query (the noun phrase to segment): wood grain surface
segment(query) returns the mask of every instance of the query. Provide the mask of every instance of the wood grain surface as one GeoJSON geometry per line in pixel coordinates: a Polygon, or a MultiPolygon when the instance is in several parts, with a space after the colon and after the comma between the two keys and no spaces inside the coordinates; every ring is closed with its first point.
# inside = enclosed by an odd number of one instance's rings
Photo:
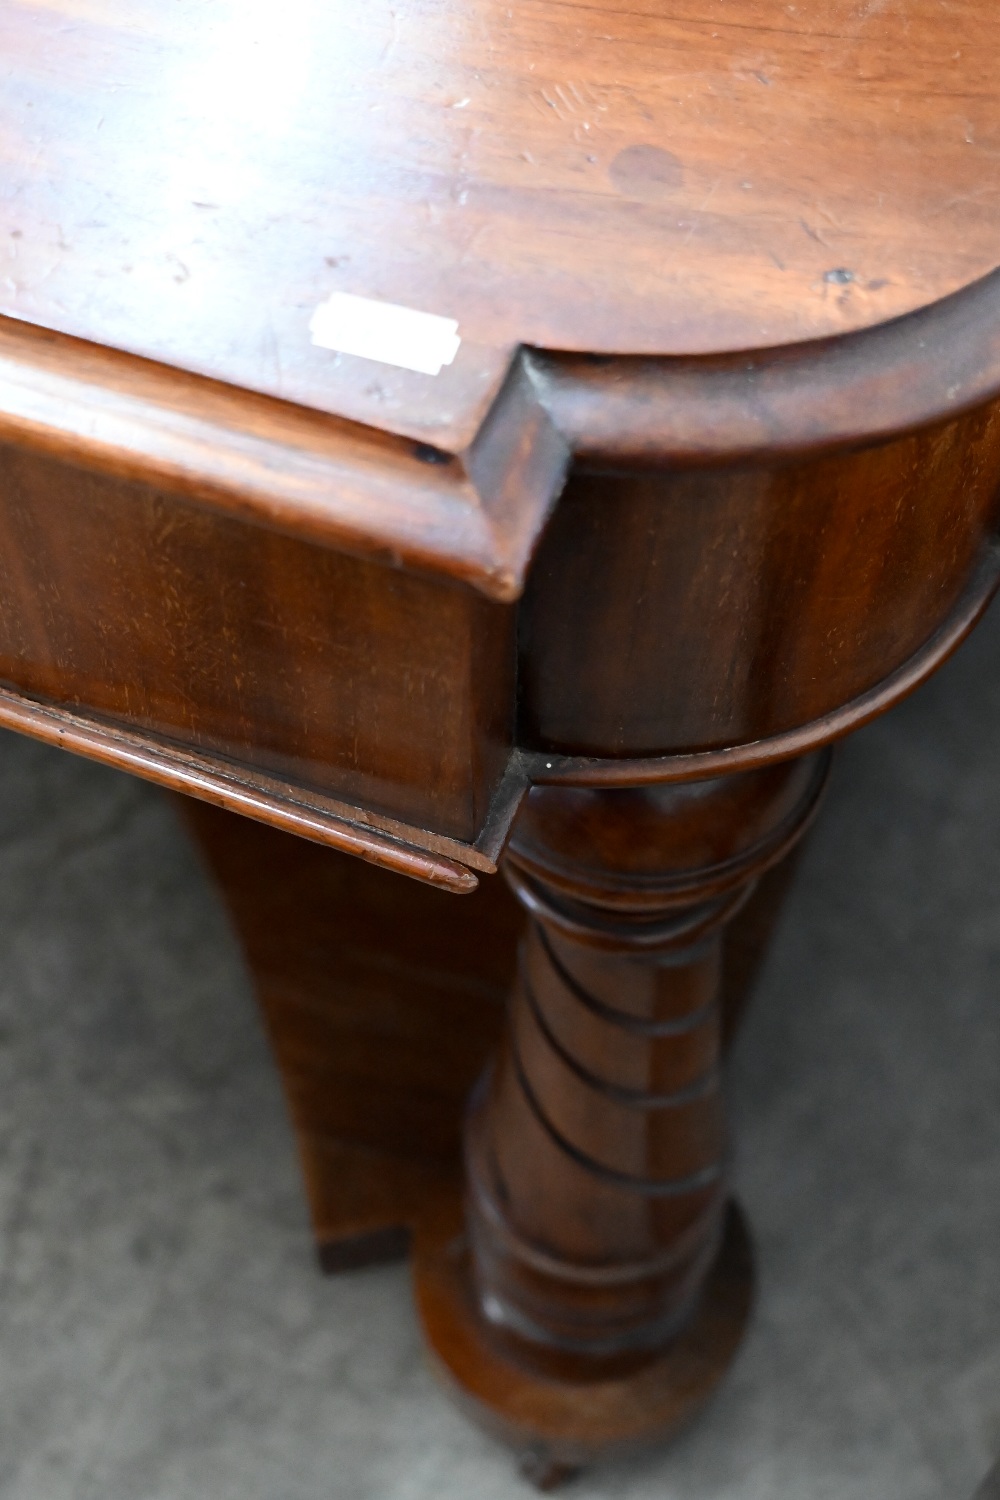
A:
{"type": "Polygon", "coordinates": [[[280,16],[262,6],[13,0],[0,14],[7,83],[0,97],[0,298],[0,539],[0,668],[7,721],[187,790],[460,889],[475,882],[458,864],[491,870],[527,779],[654,783],[749,767],[826,744],[916,685],[969,629],[996,582],[1000,275],[977,250],[990,220],[993,18],[981,0],[790,8],[734,0],[724,12],[539,3],[513,10],[416,0],[391,12],[293,1],[280,16]],[[301,344],[316,298],[339,288],[435,308],[422,279],[428,267],[468,309],[472,337],[442,377],[401,377],[301,344]],[[796,257],[826,249],[808,227],[821,166],[825,203],[844,195],[861,246],[887,257],[877,296],[842,262],[818,298],[796,257]],[[769,166],[731,196],[723,173],[688,235],[670,238],[666,202],[712,163],[734,169],[767,140],[769,166]],[[583,156],[553,150],[567,100],[548,84],[572,62],[604,84],[572,129],[599,142],[583,156]],[[772,232],[786,249],[785,280],[761,247],[772,232]],[[415,160],[430,197],[414,211],[415,160]]]}
{"type": "Polygon", "coordinates": [[[571,477],[538,552],[521,613],[520,742],[541,750],[602,757],[646,755],[660,744],[675,754],[768,740],[793,727],[813,724],[871,689],[915,654],[937,624],[951,614],[997,526],[1000,479],[1000,408],[993,406],[895,441],[789,463],[610,475],[578,473],[571,477]]]}
{"type": "Polygon", "coordinates": [[[810,820],[825,772],[821,747],[919,683],[970,628],[996,583],[1000,432],[1000,11],[984,0],[308,0],[5,0],[0,18],[0,721],[466,893],[495,865],[519,803],[507,870],[529,922],[502,1047],[467,1119],[468,1213],[424,1214],[457,1150],[459,1101],[495,1035],[517,914],[481,895],[453,937],[437,891],[401,892],[329,853],[253,863],[279,834],[198,817],[250,951],[295,1111],[320,1239],[347,1260],[389,1253],[417,1222],[418,1293],[432,1347],[482,1419],[517,1442],[545,1485],[618,1443],[672,1431],[722,1375],[747,1317],[750,1263],[728,1196],[720,1080],[727,988],[726,928],[810,820]],[[316,346],[315,309],[338,292],[457,320],[458,354],[435,376],[316,346]],[[316,1000],[333,949],[342,970],[316,1000]]]}
{"type": "Polygon", "coordinates": [[[418,1301],[430,1347],[475,1416],[542,1464],[545,1482],[616,1448],[667,1435],[690,1414],[685,1390],[700,1404],[724,1373],[739,1340],[749,1301],[749,1266],[734,1307],[711,1276],[733,1235],[727,1230],[728,1156],[722,1091],[724,932],[764,875],[791,849],[814,815],[827,777],[828,752],[759,771],[678,787],[622,791],[533,788],[508,845],[507,875],[530,920],[520,954],[503,1045],[471,1099],[466,1124],[465,1236],[418,1223],[415,1270],[418,1301]],[[653,1375],[712,1307],[729,1309],[700,1344],[701,1378],[653,1375]],[[618,1396],[597,1399],[594,1386],[613,1381],[618,1396]]]}
{"type": "Polygon", "coordinates": [[[469,843],[481,829],[510,753],[514,652],[512,611],[465,589],[438,584],[220,515],[134,483],[98,479],[57,461],[16,449],[0,449],[0,680],[15,683],[28,698],[69,707],[284,778],[307,798],[309,789],[469,843]]]}
{"type": "MultiPolygon", "coordinates": [[[[333,1270],[405,1253],[409,1232],[442,1182],[459,1174],[462,1124],[469,1090],[500,1040],[524,916],[504,880],[484,880],[475,895],[459,904],[441,891],[185,796],[175,802],[225,898],[243,947],[278,1063],[298,1144],[321,1264],[333,1270]]],[[[725,932],[721,985],[723,1042],[726,1048],[740,1025],[793,872],[794,856],[769,871],[725,932]]]]}
{"type": "Polygon", "coordinates": [[[279,6],[257,0],[8,0],[0,12],[0,312],[454,449],[471,442],[519,344],[554,350],[672,355],[759,348],[850,332],[925,306],[991,272],[1000,260],[995,224],[1000,180],[1000,107],[995,86],[1000,16],[989,0],[676,0],[539,0],[513,7],[504,0],[290,0],[279,6]],[[312,347],[307,326],[317,304],[339,289],[458,319],[463,345],[454,364],[432,378],[312,347]]]}

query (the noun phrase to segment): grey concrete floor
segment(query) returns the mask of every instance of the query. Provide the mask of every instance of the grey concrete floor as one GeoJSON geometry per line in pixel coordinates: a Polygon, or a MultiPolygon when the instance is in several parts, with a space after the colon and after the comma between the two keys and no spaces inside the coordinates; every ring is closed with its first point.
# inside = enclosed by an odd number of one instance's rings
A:
{"type": "MultiPolygon", "coordinates": [[[[503,1453],[455,1416],[425,1368],[402,1266],[324,1281],[315,1270],[289,1130],[239,954],[220,907],[164,798],[140,783],[9,736],[0,739],[0,1495],[5,1500],[506,1500],[526,1493],[503,1453]]],[[[847,746],[734,1063],[738,1185],[756,1228],[762,1287],[756,1322],[727,1384],[699,1424],[671,1450],[596,1472],[570,1491],[579,1500],[966,1500],[1000,1448],[1000,615],[996,614],[937,680],[847,746]]]]}

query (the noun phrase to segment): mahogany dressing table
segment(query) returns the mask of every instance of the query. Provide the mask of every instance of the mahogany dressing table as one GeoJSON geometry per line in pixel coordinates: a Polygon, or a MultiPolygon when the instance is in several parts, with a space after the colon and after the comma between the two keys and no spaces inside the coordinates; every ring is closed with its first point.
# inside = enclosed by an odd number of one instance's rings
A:
{"type": "Polygon", "coordinates": [[[728,1196],[721,1068],[726,1034],[771,921],[792,851],[818,807],[832,742],[908,693],[960,643],[996,588],[1000,425],[1000,13],[986,0],[370,0],[4,0],[0,29],[0,723],[182,791],[249,949],[293,1108],[323,1257],[332,1269],[412,1247],[417,1301],[435,1363],[470,1414],[510,1443],[543,1487],[612,1450],[666,1437],[698,1410],[733,1358],[749,1311],[752,1275],[747,1229],[728,1196]],[[464,1094],[492,1051],[465,1113],[462,1179],[457,1166],[464,1094]]]}

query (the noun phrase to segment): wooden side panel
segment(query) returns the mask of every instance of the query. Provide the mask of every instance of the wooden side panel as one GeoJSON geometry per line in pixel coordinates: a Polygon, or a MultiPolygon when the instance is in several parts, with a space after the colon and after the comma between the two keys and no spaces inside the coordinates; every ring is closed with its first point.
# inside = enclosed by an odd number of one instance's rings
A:
{"type": "Polygon", "coordinates": [[[949,423],[867,449],[778,467],[742,467],[621,476],[578,474],[571,479],[536,561],[523,611],[521,638],[521,741],[543,749],[593,755],[652,755],[746,743],[806,724],[871,688],[912,654],[947,617],[995,528],[1000,480],[1000,407],[994,405],[949,423]]]}
{"type": "Polygon", "coordinates": [[[241,763],[457,839],[472,840],[480,827],[509,753],[514,664],[511,611],[458,586],[435,583],[207,511],[148,486],[90,475],[52,459],[0,447],[0,679],[27,694],[90,712],[241,763]]]}
{"type": "Polygon", "coordinates": [[[522,917],[503,880],[493,879],[464,901],[187,798],[176,802],[223,890],[256,983],[297,1128],[303,1137],[451,1164],[457,1159],[463,1103],[499,1032],[522,917]]]}
{"type": "Polygon", "coordinates": [[[447,894],[185,797],[176,801],[225,895],[250,967],[295,1127],[321,1263],[331,1270],[405,1253],[409,1231],[429,1191],[458,1166],[465,1099],[500,1035],[522,917],[503,880],[493,878],[460,903],[447,894]]]}

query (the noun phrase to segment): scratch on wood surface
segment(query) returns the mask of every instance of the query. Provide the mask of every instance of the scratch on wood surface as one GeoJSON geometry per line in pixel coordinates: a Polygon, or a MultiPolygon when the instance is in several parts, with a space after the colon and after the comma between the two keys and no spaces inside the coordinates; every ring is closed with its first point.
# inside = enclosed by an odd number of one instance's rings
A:
{"type": "Polygon", "coordinates": [[[809,237],[826,248],[829,248],[828,243],[819,232],[810,225],[804,218],[800,218],[800,226],[807,235],[809,237]]]}
{"type": "MultiPolygon", "coordinates": [[[[594,116],[608,112],[609,106],[606,91],[595,89],[587,85],[579,85],[571,79],[554,83],[548,83],[531,96],[532,102],[538,111],[544,115],[554,112],[564,123],[577,123],[582,114],[594,116]]],[[[598,123],[595,118],[590,124],[598,123]]]]}

